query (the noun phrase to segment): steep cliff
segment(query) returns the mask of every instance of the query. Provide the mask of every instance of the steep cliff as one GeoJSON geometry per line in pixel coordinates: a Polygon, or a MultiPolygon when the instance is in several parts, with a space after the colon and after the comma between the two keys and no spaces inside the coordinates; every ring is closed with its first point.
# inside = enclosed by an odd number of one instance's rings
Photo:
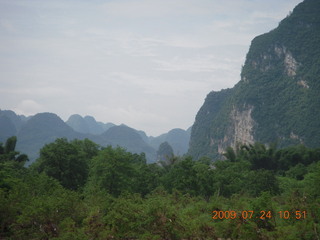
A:
{"type": "Polygon", "coordinates": [[[252,42],[241,75],[241,80],[231,89],[209,93],[204,104],[198,112],[191,134],[189,153],[196,158],[203,156],[218,158],[227,146],[234,146],[238,143],[252,143],[256,141],[268,143],[277,141],[280,147],[300,143],[313,147],[320,145],[320,34],[320,0],[306,0],[295,8],[291,14],[281,21],[278,27],[270,32],[257,37],[252,42]]]}

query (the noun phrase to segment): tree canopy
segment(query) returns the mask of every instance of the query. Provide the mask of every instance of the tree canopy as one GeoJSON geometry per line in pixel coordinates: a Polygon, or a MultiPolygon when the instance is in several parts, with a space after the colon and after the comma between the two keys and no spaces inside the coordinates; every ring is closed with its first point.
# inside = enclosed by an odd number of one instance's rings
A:
{"type": "Polygon", "coordinates": [[[182,157],[170,156],[166,165],[156,164],[146,164],[145,154],[133,154],[120,147],[110,147],[102,148],[88,140],[73,140],[59,139],[46,145],[41,149],[39,158],[31,167],[27,168],[17,161],[17,154],[8,154],[14,151],[15,138],[11,138],[6,145],[1,147],[0,178],[0,239],[7,239],[219,239],[319,239],[320,205],[318,183],[320,179],[320,149],[312,149],[299,145],[278,150],[274,144],[267,146],[257,143],[250,145],[241,145],[234,149],[228,148],[225,154],[225,159],[213,162],[206,157],[195,161],[189,156],[182,157]]]}

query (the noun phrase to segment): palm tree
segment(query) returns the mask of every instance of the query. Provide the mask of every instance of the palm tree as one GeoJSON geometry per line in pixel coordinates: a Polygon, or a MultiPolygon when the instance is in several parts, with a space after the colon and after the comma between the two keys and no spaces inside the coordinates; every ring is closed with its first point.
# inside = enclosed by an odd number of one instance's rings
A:
{"type": "Polygon", "coordinates": [[[4,146],[0,142],[0,162],[11,161],[15,161],[21,163],[28,161],[28,156],[25,154],[21,154],[17,151],[15,151],[16,144],[17,140],[17,137],[15,136],[11,136],[13,137],[8,138],[4,146]]]}

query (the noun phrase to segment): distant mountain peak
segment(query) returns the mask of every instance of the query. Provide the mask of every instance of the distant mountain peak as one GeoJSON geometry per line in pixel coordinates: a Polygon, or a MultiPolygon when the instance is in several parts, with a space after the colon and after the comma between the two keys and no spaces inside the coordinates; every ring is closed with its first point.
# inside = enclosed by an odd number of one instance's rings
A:
{"type": "Polygon", "coordinates": [[[78,114],[74,114],[69,117],[69,119],[65,122],[76,131],[82,133],[87,133],[95,135],[100,135],[112,126],[115,124],[109,123],[105,123],[97,122],[94,117],[87,115],[84,117],[78,114]]]}

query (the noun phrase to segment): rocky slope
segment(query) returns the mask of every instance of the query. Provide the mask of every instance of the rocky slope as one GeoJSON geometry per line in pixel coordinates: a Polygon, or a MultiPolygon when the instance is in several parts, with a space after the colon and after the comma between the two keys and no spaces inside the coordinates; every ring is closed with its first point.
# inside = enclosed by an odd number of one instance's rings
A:
{"type": "Polygon", "coordinates": [[[256,141],[265,143],[278,142],[279,147],[302,143],[310,147],[315,147],[320,145],[320,47],[320,0],[306,0],[295,8],[291,14],[281,21],[278,27],[270,32],[257,37],[252,42],[241,75],[241,80],[231,89],[209,93],[204,104],[199,111],[192,129],[190,143],[189,153],[196,158],[203,156],[209,156],[213,158],[219,158],[227,146],[232,146],[243,143],[252,143],[256,141]]]}

